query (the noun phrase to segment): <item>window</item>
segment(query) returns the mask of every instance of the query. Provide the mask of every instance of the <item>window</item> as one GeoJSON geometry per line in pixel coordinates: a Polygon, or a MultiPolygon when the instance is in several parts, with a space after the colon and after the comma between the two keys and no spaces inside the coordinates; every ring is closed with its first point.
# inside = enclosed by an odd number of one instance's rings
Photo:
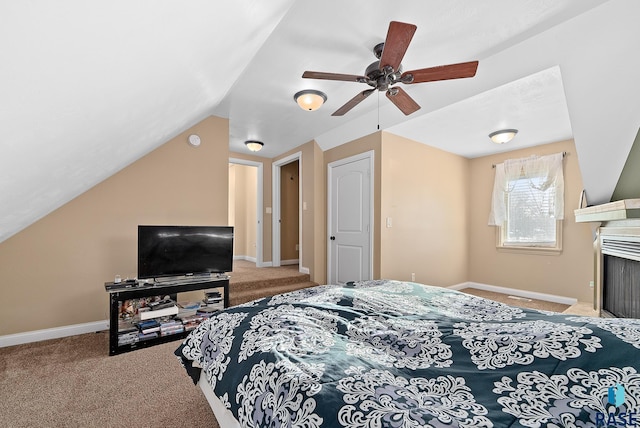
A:
{"type": "Polygon", "coordinates": [[[497,247],[501,249],[557,252],[561,250],[562,223],[564,208],[564,184],[562,170],[562,153],[556,155],[509,160],[502,164],[496,165],[496,176],[494,186],[492,206],[489,224],[498,226],[497,239],[497,247]]]}

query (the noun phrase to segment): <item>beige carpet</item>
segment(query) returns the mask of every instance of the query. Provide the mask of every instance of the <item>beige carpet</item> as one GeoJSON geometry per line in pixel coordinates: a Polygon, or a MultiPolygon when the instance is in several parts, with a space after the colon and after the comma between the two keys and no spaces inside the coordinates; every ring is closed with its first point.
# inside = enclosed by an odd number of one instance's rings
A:
{"type": "Polygon", "coordinates": [[[290,265],[278,267],[268,267],[256,268],[255,263],[242,260],[234,260],[233,265],[233,269],[230,274],[229,295],[231,306],[248,302],[259,298],[292,291],[318,285],[317,283],[311,281],[309,274],[299,273],[299,265],[290,265]]]}
{"type": "Polygon", "coordinates": [[[503,303],[514,306],[557,312],[563,312],[568,309],[570,305],[563,304],[541,300],[532,299],[515,296],[473,288],[466,288],[459,290],[463,292],[503,303]]]}
{"type": "Polygon", "coordinates": [[[277,267],[269,267],[257,268],[255,263],[244,260],[233,260],[232,272],[229,273],[230,278],[230,284],[234,284],[252,281],[267,281],[271,279],[277,279],[297,275],[305,275],[299,273],[299,265],[288,265],[277,267]]]}
{"type": "Polygon", "coordinates": [[[179,427],[184,426],[219,427],[202,392],[190,379],[173,354],[180,342],[176,341],[111,357],[108,356],[108,336],[105,331],[4,348],[0,348],[0,420],[3,427],[179,427]]]}

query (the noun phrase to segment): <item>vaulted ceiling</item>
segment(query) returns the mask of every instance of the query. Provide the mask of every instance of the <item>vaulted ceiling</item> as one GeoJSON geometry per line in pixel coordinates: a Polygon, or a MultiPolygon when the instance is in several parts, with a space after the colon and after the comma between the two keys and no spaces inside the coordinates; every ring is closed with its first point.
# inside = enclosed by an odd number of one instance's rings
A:
{"type": "Polygon", "coordinates": [[[640,125],[638,104],[640,87],[636,77],[640,61],[635,51],[640,35],[640,2],[629,0],[488,0],[480,2],[465,0],[327,0],[316,2],[297,0],[185,0],[85,2],[81,0],[2,2],[0,9],[0,242],[212,114],[230,119],[230,150],[243,153],[245,139],[259,139],[266,144],[261,156],[274,157],[313,139],[325,150],[381,129],[470,158],[574,137],[589,202],[608,202],[640,125]],[[402,86],[423,108],[406,117],[382,94],[375,93],[341,118],[330,114],[367,86],[363,83],[302,79],[304,70],[359,74],[375,59],[371,48],[384,40],[391,20],[417,24],[417,30],[402,62],[405,70],[479,60],[478,72],[474,78],[402,86]],[[324,107],[314,112],[304,112],[293,102],[293,93],[306,88],[322,90],[329,97],[324,107]],[[492,144],[486,135],[499,128],[517,128],[520,132],[511,144],[500,146],[492,144]]]}

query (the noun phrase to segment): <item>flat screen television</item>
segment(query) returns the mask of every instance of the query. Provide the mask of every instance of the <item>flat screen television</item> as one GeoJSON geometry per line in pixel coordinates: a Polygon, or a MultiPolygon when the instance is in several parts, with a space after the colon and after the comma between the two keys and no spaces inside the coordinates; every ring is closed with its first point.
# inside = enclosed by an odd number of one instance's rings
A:
{"type": "Polygon", "coordinates": [[[230,226],[176,226],[138,225],[138,279],[168,277],[193,276],[209,274],[218,274],[232,271],[234,229],[230,226]]]}

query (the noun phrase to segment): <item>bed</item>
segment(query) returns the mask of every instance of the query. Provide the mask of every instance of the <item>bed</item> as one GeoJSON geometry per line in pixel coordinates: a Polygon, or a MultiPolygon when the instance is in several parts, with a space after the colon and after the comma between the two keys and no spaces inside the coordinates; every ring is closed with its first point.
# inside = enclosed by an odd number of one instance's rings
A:
{"type": "Polygon", "coordinates": [[[175,352],[189,375],[200,385],[222,427],[450,427],[589,427],[610,424],[640,425],[640,320],[604,319],[554,313],[514,307],[452,290],[393,280],[376,280],[334,285],[324,285],[270,297],[226,309],[201,324],[181,344],[175,352]]]}

